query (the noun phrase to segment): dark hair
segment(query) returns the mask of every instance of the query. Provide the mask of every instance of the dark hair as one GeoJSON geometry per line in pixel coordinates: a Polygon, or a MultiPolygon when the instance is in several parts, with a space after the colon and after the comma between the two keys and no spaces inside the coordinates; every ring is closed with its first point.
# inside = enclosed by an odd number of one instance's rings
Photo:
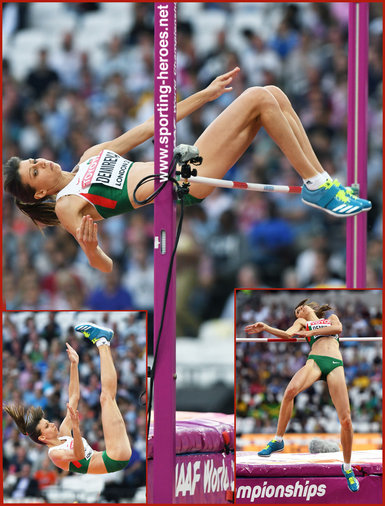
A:
{"type": "Polygon", "coordinates": [[[321,305],[321,307],[318,303],[314,302],[306,302],[310,299],[306,298],[298,303],[294,311],[299,307],[303,305],[306,305],[312,308],[317,316],[317,317],[321,318],[324,317],[324,316],[327,311],[332,309],[332,307],[327,304],[321,305]]]}
{"type": "Polygon", "coordinates": [[[7,405],[3,406],[4,411],[10,415],[16,424],[20,432],[25,435],[30,437],[31,440],[38,444],[46,444],[38,439],[41,434],[40,429],[37,429],[37,426],[44,417],[44,412],[41,407],[31,407],[27,409],[21,404],[16,405],[7,405]]]}
{"type": "Polygon", "coordinates": [[[30,185],[22,183],[19,170],[21,159],[14,156],[7,161],[4,166],[4,190],[12,194],[15,198],[15,202],[18,208],[34,222],[37,227],[39,223],[52,226],[60,224],[55,211],[55,202],[47,201],[51,196],[46,196],[39,200],[35,199],[35,191],[30,185]]]}

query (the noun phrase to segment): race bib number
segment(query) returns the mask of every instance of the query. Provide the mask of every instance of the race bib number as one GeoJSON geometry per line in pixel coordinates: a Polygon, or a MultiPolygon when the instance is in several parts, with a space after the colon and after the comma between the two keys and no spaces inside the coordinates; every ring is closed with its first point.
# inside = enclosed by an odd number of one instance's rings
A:
{"type": "Polygon", "coordinates": [[[81,185],[83,189],[95,183],[102,184],[119,190],[123,189],[125,178],[131,162],[123,158],[117,154],[111,151],[103,150],[98,156],[91,160],[91,162],[81,182],[81,185]]]}
{"type": "Polygon", "coordinates": [[[311,322],[307,322],[306,326],[306,330],[316,330],[318,329],[327,327],[331,325],[331,324],[330,320],[326,319],[319,319],[321,320],[311,322]]]}

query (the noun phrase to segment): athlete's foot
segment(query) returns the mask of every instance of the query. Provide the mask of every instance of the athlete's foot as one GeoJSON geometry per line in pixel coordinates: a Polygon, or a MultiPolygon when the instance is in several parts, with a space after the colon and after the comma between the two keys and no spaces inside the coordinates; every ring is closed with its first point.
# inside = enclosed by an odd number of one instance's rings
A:
{"type": "Polygon", "coordinates": [[[357,479],[354,474],[353,469],[351,469],[347,471],[344,470],[344,465],[342,465],[342,471],[347,480],[347,484],[350,491],[355,492],[359,490],[359,483],[357,479]]]}
{"type": "Polygon", "coordinates": [[[85,322],[75,326],[75,330],[83,334],[90,341],[95,344],[104,342],[103,339],[109,343],[115,333],[110,329],[99,326],[93,323],[85,322]]]}
{"type": "Polygon", "coordinates": [[[259,452],[258,453],[259,456],[264,457],[268,457],[274,452],[279,452],[283,451],[284,447],[284,443],[283,440],[279,442],[273,439],[273,440],[269,441],[266,447],[259,452]]]}
{"type": "Polygon", "coordinates": [[[352,216],[364,211],[367,211],[372,207],[370,202],[348,194],[345,189],[337,180],[333,181],[329,178],[318,190],[309,190],[304,184],[302,188],[302,201],[306,204],[321,209],[334,216],[339,217],[347,217],[352,216]]]}
{"type": "Polygon", "coordinates": [[[348,195],[353,201],[358,202],[361,204],[365,211],[369,211],[372,207],[372,203],[368,200],[360,198],[351,187],[342,187],[341,183],[336,179],[333,182],[333,184],[344,189],[348,195]]]}

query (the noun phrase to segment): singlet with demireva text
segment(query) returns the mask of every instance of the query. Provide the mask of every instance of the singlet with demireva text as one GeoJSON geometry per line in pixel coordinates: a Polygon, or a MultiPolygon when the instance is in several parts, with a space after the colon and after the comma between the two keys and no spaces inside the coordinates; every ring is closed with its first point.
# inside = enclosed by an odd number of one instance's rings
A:
{"type": "Polygon", "coordinates": [[[128,195],[127,184],[127,176],[133,164],[134,163],[109,150],[102,150],[99,154],[79,164],[79,167],[72,181],[67,185],[57,194],[56,201],[65,196],[70,195],[77,195],[91,203],[102,217],[106,218],[124,213],[133,209],[128,195]]]}
{"type": "MultiPolygon", "coordinates": [[[[330,320],[326,319],[318,319],[320,320],[312,321],[307,321],[306,324],[306,330],[315,330],[323,328],[330,327],[332,324],[330,320]]],[[[339,341],[339,336],[337,335],[316,335],[314,336],[305,338],[309,345],[312,347],[315,341],[320,338],[323,337],[328,337],[336,339],[338,343],[339,341]]]]}

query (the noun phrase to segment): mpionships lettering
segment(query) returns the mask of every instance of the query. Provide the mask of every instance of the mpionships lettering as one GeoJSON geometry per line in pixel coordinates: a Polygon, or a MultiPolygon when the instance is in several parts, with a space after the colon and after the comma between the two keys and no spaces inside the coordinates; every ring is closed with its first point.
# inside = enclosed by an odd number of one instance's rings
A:
{"type": "Polygon", "coordinates": [[[310,502],[313,497],[323,497],[327,492],[327,487],[326,483],[316,484],[311,484],[309,479],[304,483],[299,480],[292,484],[278,484],[276,485],[270,484],[266,481],[261,485],[250,486],[248,485],[237,486],[237,499],[248,499],[248,503],[261,502],[260,498],[282,498],[286,497],[288,498],[295,497],[302,498],[310,502]]]}

